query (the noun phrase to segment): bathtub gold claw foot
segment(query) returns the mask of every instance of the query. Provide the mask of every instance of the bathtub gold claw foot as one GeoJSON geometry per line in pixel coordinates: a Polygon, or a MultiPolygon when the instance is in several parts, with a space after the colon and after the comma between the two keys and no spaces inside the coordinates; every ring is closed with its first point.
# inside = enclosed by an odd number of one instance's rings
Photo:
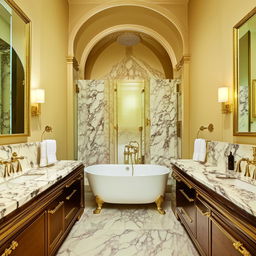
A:
{"type": "Polygon", "coordinates": [[[99,196],[96,196],[95,199],[97,204],[97,208],[92,212],[95,214],[100,214],[101,210],[102,210],[102,206],[104,202],[99,196]]]}
{"type": "Polygon", "coordinates": [[[155,202],[157,207],[158,212],[163,215],[167,213],[163,210],[162,205],[164,201],[164,199],[163,195],[162,195],[158,197],[155,202]]]}

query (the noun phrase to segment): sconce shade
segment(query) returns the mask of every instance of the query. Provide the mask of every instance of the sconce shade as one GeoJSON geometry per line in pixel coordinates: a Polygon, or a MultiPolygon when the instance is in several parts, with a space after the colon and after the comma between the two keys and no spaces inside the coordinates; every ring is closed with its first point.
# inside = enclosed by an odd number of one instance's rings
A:
{"type": "Polygon", "coordinates": [[[44,103],[45,101],[45,90],[43,89],[32,89],[31,94],[31,103],[44,103]]]}
{"type": "Polygon", "coordinates": [[[229,88],[227,87],[222,87],[218,88],[218,102],[228,102],[229,98],[228,92],[229,88]]]}

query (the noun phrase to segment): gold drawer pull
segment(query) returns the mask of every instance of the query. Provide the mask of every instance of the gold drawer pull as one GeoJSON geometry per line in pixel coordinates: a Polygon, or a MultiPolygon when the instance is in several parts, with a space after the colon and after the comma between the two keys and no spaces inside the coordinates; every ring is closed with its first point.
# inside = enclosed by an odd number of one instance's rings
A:
{"type": "Polygon", "coordinates": [[[172,177],[178,181],[179,182],[181,182],[181,179],[174,173],[172,173],[172,177]]]}
{"type": "Polygon", "coordinates": [[[82,180],[83,179],[83,175],[81,174],[77,179],[77,181],[82,180]]]}
{"type": "Polygon", "coordinates": [[[188,219],[191,224],[193,221],[187,212],[181,207],[180,206],[181,212],[181,213],[185,214],[185,215],[188,219]]]}
{"type": "Polygon", "coordinates": [[[13,250],[14,251],[18,246],[18,242],[14,241],[13,240],[9,248],[5,249],[4,254],[3,252],[2,256],[7,256],[11,254],[13,250]]]}
{"type": "Polygon", "coordinates": [[[209,217],[211,216],[211,213],[208,211],[205,212],[202,210],[196,205],[196,207],[200,213],[204,216],[209,217]]]}
{"type": "Polygon", "coordinates": [[[242,255],[246,256],[250,256],[252,255],[248,252],[240,241],[237,241],[233,243],[234,248],[239,251],[242,255]]]}
{"type": "Polygon", "coordinates": [[[190,202],[194,202],[194,199],[190,198],[184,191],[183,189],[179,189],[179,190],[186,199],[190,202]]]}
{"type": "Polygon", "coordinates": [[[66,200],[70,200],[73,195],[77,192],[76,188],[75,191],[74,189],[70,195],[66,197],[66,200]]]}
{"type": "Polygon", "coordinates": [[[52,210],[48,210],[49,215],[50,214],[54,214],[64,203],[64,201],[63,201],[59,202],[59,204],[52,210]]]}
{"type": "Polygon", "coordinates": [[[73,185],[76,181],[77,180],[72,180],[72,181],[64,187],[68,188],[73,185]]]}
{"type": "Polygon", "coordinates": [[[65,220],[67,220],[73,213],[76,209],[75,207],[73,208],[72,209],[67,215],[66,217],[65,215],[65,220]]]}

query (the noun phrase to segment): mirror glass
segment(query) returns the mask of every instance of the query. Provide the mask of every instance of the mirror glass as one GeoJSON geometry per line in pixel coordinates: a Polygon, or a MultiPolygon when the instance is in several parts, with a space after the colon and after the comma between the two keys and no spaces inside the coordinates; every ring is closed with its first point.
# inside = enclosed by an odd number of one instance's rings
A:
{"type": "Polygon", "coordinates": [[[0,0],[0,136],[13,135],[21,135],[23,136],[28,135],[28,121],[29,117],[28,113],[29,107],[29,78],[28,74],[29,60],[29,29],[30,21],[12,1],[0,0]]]}
{"type": "Polygon", "coordinates": [[[234,135],[256,135],[256,8],[234,27],[234,39],[235,61],[234,69],[235,73],[235,92],[234,131],[234,135]]]}

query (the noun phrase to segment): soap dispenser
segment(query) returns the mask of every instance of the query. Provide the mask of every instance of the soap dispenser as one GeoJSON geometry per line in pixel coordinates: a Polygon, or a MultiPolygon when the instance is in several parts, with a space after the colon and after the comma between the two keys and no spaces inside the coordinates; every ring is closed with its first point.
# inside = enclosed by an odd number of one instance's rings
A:
{"type": "Polygon", "coordinates": [[[228,170],[234,170],[234,155],[233,157],[231,150],[230,153],[228,157],[228,170]]]}

